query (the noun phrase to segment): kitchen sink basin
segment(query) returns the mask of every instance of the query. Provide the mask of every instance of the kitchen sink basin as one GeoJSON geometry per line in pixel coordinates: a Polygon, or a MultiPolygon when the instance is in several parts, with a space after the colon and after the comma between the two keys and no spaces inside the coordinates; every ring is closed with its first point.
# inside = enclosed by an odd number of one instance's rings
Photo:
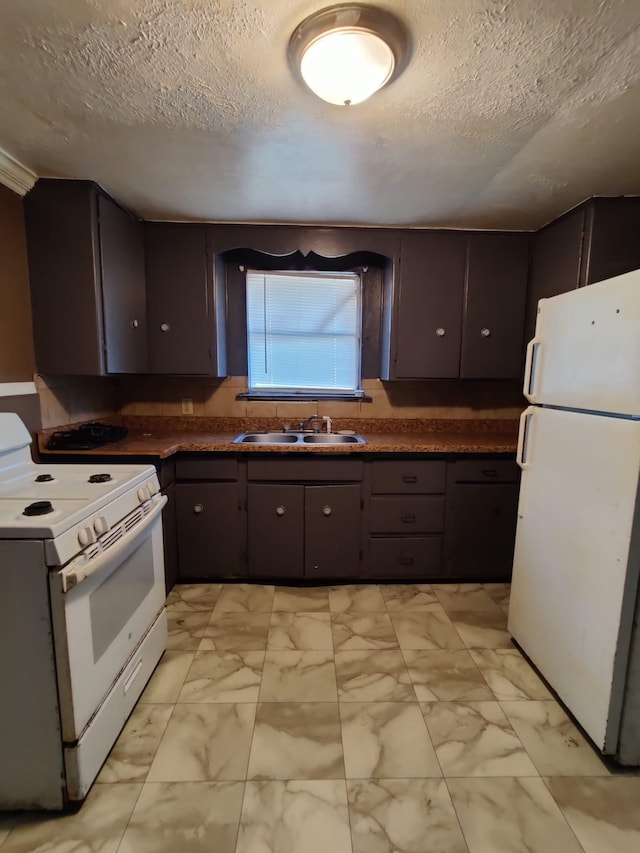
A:
{"type": "Polygon", "coordinates": [[[366,443],[364,439],[358,435],[347,435],[319,433],[315,434],[304,435],[302,438],[304,444],[336,445],[347,444],[359,444],[366,443]]]}
{"type": "Polygon", "coordinates": [[[245,433],[236,438],[233,443],[247,443],[270,444],[294,444],[298,442],[298,435],[283,433],[245,433]]]}
{"type": "Polygon", "coordinates": [[[351,445],[366,444],[366,440],[358,434],[348,435],[342,435],[333,433],[275,432],[267,432],[261,433],[254,432],[239,434],[232,442],[240,444],[245,443],[271,445],[325,445],[351,445]]]}

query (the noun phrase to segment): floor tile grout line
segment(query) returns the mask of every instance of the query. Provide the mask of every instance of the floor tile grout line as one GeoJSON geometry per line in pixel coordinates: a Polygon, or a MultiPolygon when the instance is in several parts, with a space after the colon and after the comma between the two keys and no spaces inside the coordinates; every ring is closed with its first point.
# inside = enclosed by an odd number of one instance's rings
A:
{"type": "MultiPolygon", "coordinates": [[[[547,776],[541,776],[540,777],[545,787],[559,811],[564,821],[567,825],[570,831],[576,840],[576,842],[581,850],[586,851],[569,822],[562,808],[556,799],[547,782],[547,776]]],[[[582,778],[580,777],[560,777],[563,778],[582,778]]],[[[602,778],[601,776],[596,778],[602,778]]]]}
{"type": "Polygon", "coordinates": [[[468,853],[473,853],[471,846],[466,834],[453,797],[449,785],[447,778],[443,776],[443,781],[460,830],[463,839],[467,848],[468,853]]]}
{"type": "Polygon", "coordinates": [[[141,796],[143,792],[146,781],[140,784],[140,789],[134,803],[128,818],[126,824],[121,833],[117,843],[114,853],[118,853],[122,845],[123,840],[126,833],[129,827],[134,813],[141,796]]]}

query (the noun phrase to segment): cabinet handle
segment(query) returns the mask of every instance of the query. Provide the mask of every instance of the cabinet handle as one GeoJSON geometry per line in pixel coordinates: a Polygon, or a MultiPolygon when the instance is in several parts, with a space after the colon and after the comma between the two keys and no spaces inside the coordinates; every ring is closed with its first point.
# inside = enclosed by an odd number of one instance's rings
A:
{"type": "Polygon", "coordinates": [[[435,331],[436,336],[440,337],[444,337],[446,333],[445,329],[441,327],[437,327],[435,331]]]}
{"type": "Polygon", "coordinates": [[[399,557],[399,562],[401,565],[408,566],[412,566],[414,563],[414,557],[410,555],[410,556],[399,557]]]}
{"type": "Polygon", "coordinates": [[[201,504],[195,504],[193,508],[193,512],[196,514],[200,514],[204,511],[204,506],[201,504]]]}
{"type": "Polygon", "coordinates": [[[332,513],[332,508],[328,505],[323,507],[322,511],[323,515],[329,517],[332,513]]]}
{"type": "Polygon", "coordinates": [[[401,521],[408,524],[415,523],[416,519],[414,514],[402,514],[401,517],[401,521]]]}
{"type": "Polygon", "coordinates": [[[407,484],[415,484],[417,481],[417,476],[415,475],[403,475],[402,477],[402,481],[407,484]]]}
{"type": "Polygon", "coordinates": [[[284,506],[281,505],[276,508],[276,515],[280,517],[284,516],[284,515],[286,511],[284,506]]]}
{"type": "Polygon", "coordinates": [[[170,329],[170,324],[166,323],[162,323],[160,326],[160,330],[163,332],[168,332],[170,329]]]}
{"type": "Polygon", "coordinates": [[[139,326],[140,325],[138,320],[137,319],[133,319],[130,323],[130,325],[133,329],[137,329],[139,326]]]}
{"type": "Polygon", "coordinates": [[[491,334],[491,330],[485,327],[486,328],[482,328],[480,333],[482,337],[488,338],[491,334]]]}
{"type": "Polygon", "coordinates": [[[481,469],[482,474],[488,478],[493,478],[497,477],[497,470],[495,469],[481,469]]]}

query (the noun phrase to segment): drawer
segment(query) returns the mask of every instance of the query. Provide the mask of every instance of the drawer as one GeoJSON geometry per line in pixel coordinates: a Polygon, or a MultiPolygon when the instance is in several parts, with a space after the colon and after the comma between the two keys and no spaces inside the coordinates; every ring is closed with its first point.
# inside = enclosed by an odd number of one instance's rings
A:
{"type": "Polygon", "coordinates": [[[176,460],[176,479],[181,480],[234,481],[238,479],[238,461],[234,458],[208,458],[203,456],[203,459],[193,458],[176,460]]]}
{"type": "Polygon", "coordinates": [[[429,533],[438,533],[444,531],[445,501],[443,497],[417,497],[413,496],[403,497],[373,497],[370,503],[370,533],[382,533],[411,535],[429,533]]]}
{"type": "Polygon", "coordinates": [[[359,459],[284,459],[280,458],[260,459],[248,459],[247,466],[248,480],[253,481],[306,482],[358,482],[362,480],[363,462],[359,459]]]}
{"type": "Polygon", "coordinates": [[[520,470],[515,461],[499,459],[486,459],[482,460],[465,460],[456,462],[454,472],[455,482],[485,483],[492,482],[519,482],[520,476],[520,470]]]}
{"type": "Polygon", "coordinates": [[[401,578],[438,577],[442,575],[442,536],[425,537],[381,538],[369,540],[368,554],[364,573],[369,577],[390,579],[401,578]]]}
{"type": "Polygon", "coordinates": [[[446,481],[446,463],[442,461],[432,461],[408,459],[404,460],[381,460],[372,462],[371,492],[375,494],[417,494],[444,493],[446,481]]]}

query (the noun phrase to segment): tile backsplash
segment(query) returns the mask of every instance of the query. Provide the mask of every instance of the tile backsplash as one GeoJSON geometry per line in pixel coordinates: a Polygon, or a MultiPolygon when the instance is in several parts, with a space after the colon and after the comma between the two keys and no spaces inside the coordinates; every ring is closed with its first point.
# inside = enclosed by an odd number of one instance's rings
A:
{"type": "Polygon", "coordinates": [[[247,377],[231,377],[221,380],[169,377],[52,377],[37,375],[36,379],[43,429],[114,415],[177,416],[190,413],[183,411],[183,400],[190,401],[193,417],[277,418],[295,425],[312,414],[327,415],[336,420],[344,419],[516,419],[526,405],[519,381],[461,381],[383,382],[379,380],[363,380],[363,388],[371,402],[329,400],[316,402],[302,401],[237,400],[236,396],[247,389],[247,377]]]}
{"type": "Polygon", "coordinates": [[[526,405],[519,381],[459,381],[383,382],[379,380],[363,380],[363,387],[371,402],[335,401],[299,401],[283,402],[264,400],[237,400],[236,396],[247,389],[247,377],[231,377],[218,381],[162,377],[123,377],[118,380],[119,410],[122,415],[183,415],[182,399],[191,400],[194,416],[215,417],[275,417],[294,424],[313,414],[326,415],[336,419],[380,418],[417,419],[516,419],[526,405]]]}
{"type": "Polygon", "coordinates": [[[97,419],[114,414],[119,409],[118,380],[110,377],[47,376],[36,374],[35,382],[39,397],[42,427],[46,428],[97,419]]]}

